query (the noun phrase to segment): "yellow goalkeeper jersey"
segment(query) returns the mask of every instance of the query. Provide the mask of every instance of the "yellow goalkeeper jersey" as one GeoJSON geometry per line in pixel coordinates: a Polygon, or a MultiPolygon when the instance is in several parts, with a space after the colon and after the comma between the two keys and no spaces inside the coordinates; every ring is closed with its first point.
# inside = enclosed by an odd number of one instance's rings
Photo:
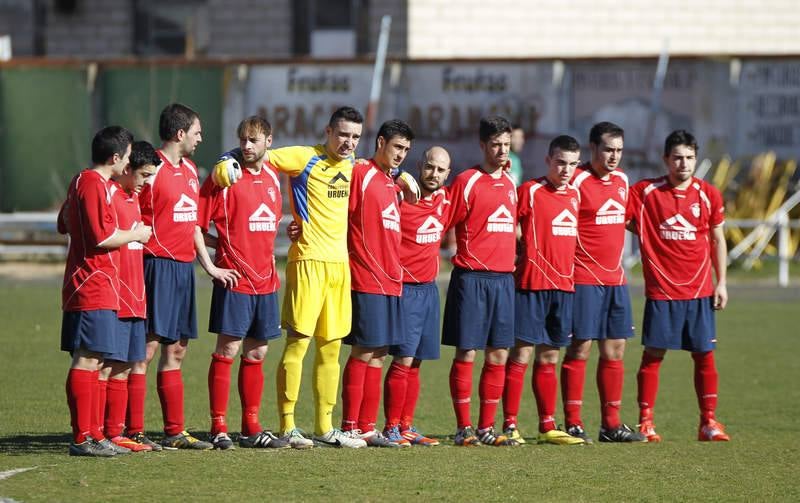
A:
{"type": "Polygon", "coordinates": [[[269,162],[279,170],[290,175],[291,187],[290,205],[294,220],[303,227],[301,237],[290,246],[288,258],[290,262],[310,259],[328,262],[348,262],[347,236],[350,183],[354,162],[353,156],[338,161],[331,157],[323,145],[311,146],[293,146],[269,150],[269,162]]]}

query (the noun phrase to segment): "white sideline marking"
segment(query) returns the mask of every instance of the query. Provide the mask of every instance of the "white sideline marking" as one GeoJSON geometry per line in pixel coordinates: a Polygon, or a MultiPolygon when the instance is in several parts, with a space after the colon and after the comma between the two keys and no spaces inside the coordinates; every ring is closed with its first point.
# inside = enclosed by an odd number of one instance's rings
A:
{"type": "Polygon", "coordinates": [[[35,467],[21,468],[0,472],[0,480],[4,480],[9,478],[14,475],[28,471],[38,468],[38,466],[33,466],[35,467]]]}

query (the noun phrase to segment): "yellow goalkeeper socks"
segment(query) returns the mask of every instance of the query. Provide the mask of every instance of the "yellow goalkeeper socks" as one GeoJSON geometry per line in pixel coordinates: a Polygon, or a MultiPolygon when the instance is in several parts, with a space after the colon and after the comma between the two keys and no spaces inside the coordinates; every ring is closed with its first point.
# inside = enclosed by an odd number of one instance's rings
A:
{"type": "Polygon", "coordinates": [[[332,413],[336,403],[338,388],[340,367],[339,362],[339,356],[341,345],[341,339],[330,341],[324,341],[318,338],[316,342],[316,350],[313,377],[314,385],[313,389],[316,406],[315,433],[319,435],[323,435],[332,429],[332,413]]]}
{"type": "Polygon", "coordinates": [[[288,336],[282,357],[278,367],[276,379],[277,399],[281,432],[286,432],[296,428],[294,414],[299,392],[302,374],[302,367],[303,359],[308,349],[311,339],[310,337],[298,337],[288,336]]]}

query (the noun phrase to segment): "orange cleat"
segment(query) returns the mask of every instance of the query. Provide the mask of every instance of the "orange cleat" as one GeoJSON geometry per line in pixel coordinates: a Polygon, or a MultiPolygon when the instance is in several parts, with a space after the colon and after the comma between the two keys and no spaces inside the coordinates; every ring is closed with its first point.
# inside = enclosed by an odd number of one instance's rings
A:
{"type": "Polygon", "coordinates": [[[639,432],[647,438],[647,442],[657,443],[661,442],[662,438],[655,430],[655,426],[652,419],[641,419],[638,428],[639,432]]]}
{"type": "Polygon", "coordinates": [[[724,425],[712,419],[709,419],[702,422],[699,427],[698,434],[698,441],[729,441],[730,437],[726,434],[724,425]]]}
{"type": "Polygon", "coordinates": [[[118,446],[126,448],[133,452],[144,452],[153,450],[151,446],[141,443],[135,441],[130,438],[123,436],[117,436],[110,439],[111,442],[118,446]]]}

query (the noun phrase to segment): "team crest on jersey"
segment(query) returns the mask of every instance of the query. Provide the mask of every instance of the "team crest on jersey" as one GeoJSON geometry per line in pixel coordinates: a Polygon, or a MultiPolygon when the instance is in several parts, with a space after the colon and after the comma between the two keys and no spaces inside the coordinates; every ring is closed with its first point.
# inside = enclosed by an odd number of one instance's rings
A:
{"type": "Polygon", "coordinates": [[[382,211],[382,216],[383,224],[384,228],[397,232],[400,232],[400,215],[393,201],[389,206],[382,211]]]}
{"type": "Polygon", "coordinates": [[[421,226],[417,229],[416,240],[417,244],[425,244],[436,243],[441,240],[441,233],[443,230],[443,226],[437,219],[430,215],[421,226]]]}
{"type": "Polygon", "coordinates": [[[599,209],[596,214],[595,221],[596,225],[601,225],[624,224],[626,209],[621,203],[616,200],[609,198],[599,209]]]}
{"type": "Polygon", "coordinates": [[[700,216],[701,211],[700,204],[698,203],[694,203],[690,206],[690,210],[692,214],[695,218],[699,218],[700,216]]]}
{"type": "Polygon", "coordinates": [[[197,203],[189,196],[182,193],[180,198],[173,208],[173,222],[193,222],[197,221],[197,203]]]}
{"type": "Polygon", "coordinates": [[[667,240],[690,241],[696,240],[696,234],[697,228],[689,222],[680,214],[676,214],[662,222],[659,227],[659,232],[662,239],[667,240]]]}
{"type": "Polygon", "coordinates": [[[276,196],[274,188],[270,187],[269,189],[268,187],[267,193],[273,203],[276,199],[276,196]]]}
{"type": "Polygon", "coordinates": [[[552,222],[552,234],[555,236],[577,236],[577,218],[567,209],[565,209],[554,218],[552,222]]]}
{"type": "Polygon", "coordinates": [[[571,200],[570,201],[574,211],[577,212],[578,210],[578,202],[576,198],[571,198],[571,200]]]}
{"type": "Polygon", "coordinates": [[[328,198],[345,198],[349,197],[349,179],[340,171],[329,181],[328,192],[328,198]]]}
{"type": "Polygon", "coordinates": [[[248,219],[249,229],[252,232],[272,232],[276,231],[276,216],[272,210],[263,202],[248,219]]]}
{"type": "Polygon", "coordinates": [[[190,179],[189,182],[189,184],[193,191],[196,193],[198,192],[198,188],[197,181],[194,179],[190,179]]]}
{"type": "Polygon", "coordinates": [[[622,187],[619,187],[617,190],[621,200],[624,201],[626,200],[626,189],[622,187]]]}
{"type": "Polygon", "coordinates": [[[508,193],[509,200],[511,203],[512,204],[516,204],[516,194],[514,190],[509,190],[508,193]]]}
{"type": "Polygon", "coordinates": [[[514,233],[514,217],[505,205],[501,205],[492,215],[490,215],[487,221],[487,231],[494,233],[514,233]]]}

